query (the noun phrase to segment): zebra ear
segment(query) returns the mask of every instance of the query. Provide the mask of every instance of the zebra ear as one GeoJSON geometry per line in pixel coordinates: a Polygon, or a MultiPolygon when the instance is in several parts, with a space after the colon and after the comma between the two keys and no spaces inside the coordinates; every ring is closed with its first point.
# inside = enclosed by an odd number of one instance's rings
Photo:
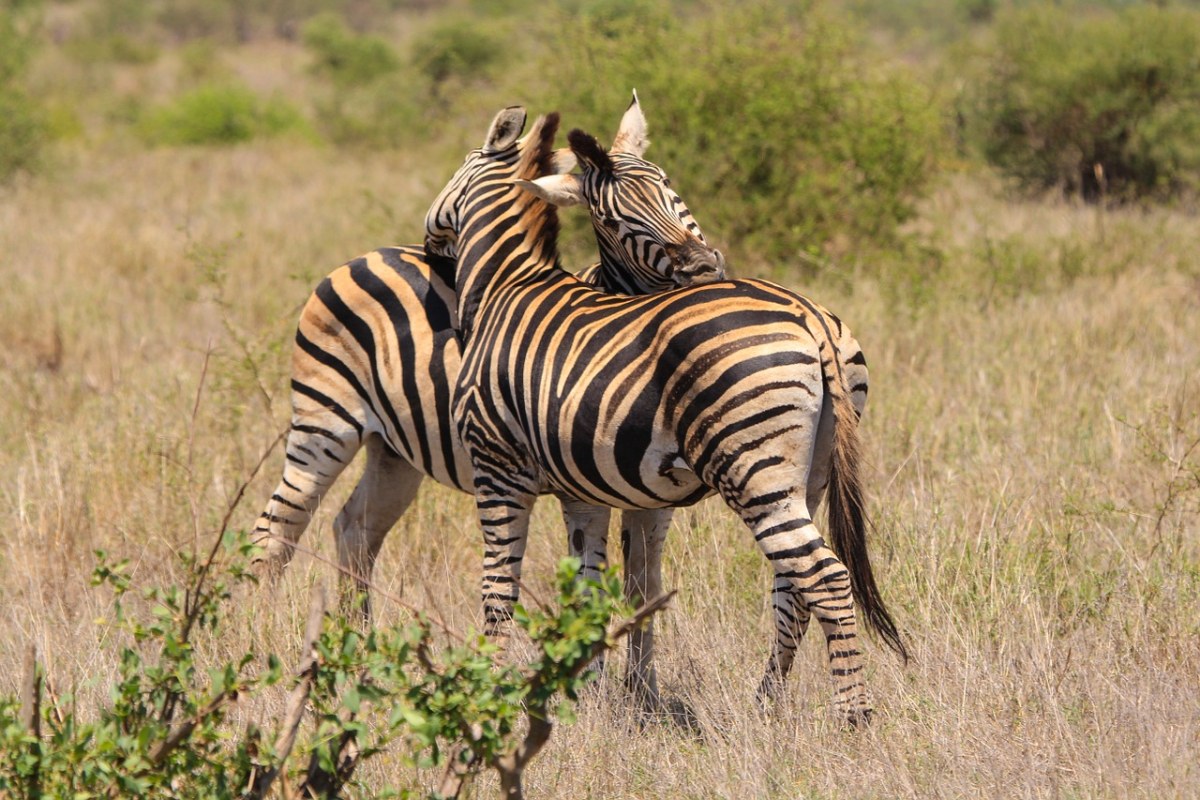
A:
{"type": "Polygon", "coordinates": [[[647,126],[645,118],[641,110],[636,91],[634,89],[631,103],[623,116],[612,146],[609,152],[630,154],[639,158],[643,156],[650,142],[647,136],[647,126]]]}
{"type": "Polygon", "coordinates": [[[490,126],[481,151],[486,154],[491,154],[507,149],[515,144],[524,128],[526,120],[526,110],[520,106],[512,106],[504,109],[497,114],[490,126]]]}
{"type": "Polygon", "coordinates": [[[551,163],[551,172],[554,174],[560,174],[569,172],[577,166],[578,159],[570,148],[562,148],[554,151],[551,163]]]}
{"type": "Polygon", "coordinates": [[[613,168],[612,162],[604,148],[599,145],[595,138],[579,129],[573,129],[568,135],[568,141],[571,149],[584,169],[595,169],[605,172],[611,172],[613,168]]]}
{"type": "Polygon", "coordinates": [[[581,182],[577,176],[572,174],[560,174],[541,177],[532,181],[520,180],[513,181],[517,186],[533,194],[544,201],[558,207],[566,207],[583,204],[585,200],[583,196],[581,182]]]}

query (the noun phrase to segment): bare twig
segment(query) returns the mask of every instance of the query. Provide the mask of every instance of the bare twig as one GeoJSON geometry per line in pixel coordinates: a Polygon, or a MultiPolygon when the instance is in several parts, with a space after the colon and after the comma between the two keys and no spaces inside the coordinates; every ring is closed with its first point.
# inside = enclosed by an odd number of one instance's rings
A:
{"type": "Polygon", "coordinates": [[[360,752],[357,741],[357,731],[349,727],[358,716],[353,713],[349,713],[341,720],[343,729],[340,735],[332,771],[327,770],[321,766],[318,753],[314,751],[311,756],[306,776],[298,791],[301,797],[337,797],[346,783],[348,783],[359,762],[360,752]]]}
{"type": "MultiPolygon", "coordinates": [[[[21,689],[20,725],[28,731],[35,740],[40,740],[41,677],[37,661],[36,645],[30,642],[24,661],[21,689]]],[[[40,755],[40,741],[35,741],[33,746],[38,757],[26,780],[27,797],[37,797],[41,796],[40,755]]]]}
{"type": "Polygon", "coordinates": [[[220,693],[198,710],[194,716],[173,726],[166,737],[155,744],[151,749],[148,755],[150,762],[156,765],[161,763],[180,744],[190,737],[196,726],[213,714],[223,706],[237,699],[237,690],[230,689],[220,693]]]}
{"type": "Polygon", "coordinates": [[[288,698],[282,722],[274,747],[275,763],[258,775],[256,780],[245,796],[253,800],[264,797],[271,785],[279,775],[295,743],[306,703],[314,681],[317,662],[316,641],[320,634],[326,607],[325,589],[319,582],[313,589],[302,647],[302,657],[296,673],[299,680],[288,698]]]}
{"type": "MultiPolygon", "coordinates": [[[[305,554],[314,560],[331,567],[340,573],[354,578],[371,589],[372,595],[376,594],[415,616],[426,618],[451,639],[461,644],[466,642],[466,637],[457,631],[438,616],[404,601],[398,597],[389,593],[370,581],[314,551],[298,543],[289,542],[289,546],[297,553],[305,554]]],[[[272,535],[264,538],[276,538],[272,535]]]]}
{"type": "MultiPolygon", "coordinates": [[[[531,670],[526,673],[530,680],[528,696],[538,698],[531,701],[526,710],[529,726],[523,741],[510,753],[503,756],[493,765],[500,775],[502,796],[508,800],[521,800],[523,796],[522,777],[524,769],[549,740],[553,727],[547,707],[550,697],[538,697],[545,682],[544,676],[531,670]]],[[[586,656],[578,661],[569,673],[569,677],[576,677],[586,670],[597,656],[614,646],[619,639],[637,629],[656,613],[662,610],[674,595],[674,590],[646,603],[632,615],[610,627],[602,639],[592,644],[586,656]]]]}
{"type": "Polygon", "coordinates": [[[197,388],[189,425],[187,460],[186,464],[188,473],[192,471],[194,448],[194,437],[199,408],[213,350],[211,338],[207,346],[197,388]]]}
{"type": "Polygon", "coordinates": [[[452,748],[441,782],[436,791],[436,796],[442,800],[455,800],[460,794],[477,771],[479,766],[479,757],[473,751],[468,758],[464,759],[463,754],[468,751],[468,745],[460,743],[452,748]]]}
{"type": "Polygon", "coordinates": [[[187,641],[192,627],[198,617],[201,604],[197,602],[210,569],[215,560],[230,522],[246,491],[272,452],[287,435],[288,428],[279,433],[269,446],[264,450],[257,463],[238,488],[223,517],[207,557],[202,564],[193,586],[188,591],[185,603],[186,619],[181,640],[187,641]]]}
{"type": "MultiPolygon", "coordinates": [[[[184,593],[184,611],[185,617],[180,637],[181,642],[188,642],[192,628],[199,617],[203,604],[200,600],[203,595],[205,582],[222,544],[225,532],[248,487],[273,451],[284,438],[287,432],[286,428],[275,439],[262,454],[258,462],[247,477],[242,482],[228,506],[214,538],[213,544],[206,558],[200,567],[193,583],[184,593]]],[[[173,719],[180,697],[177,693],[172,693],[167,699],[159,716],[162,723],[169,725],[173,719]]]]}

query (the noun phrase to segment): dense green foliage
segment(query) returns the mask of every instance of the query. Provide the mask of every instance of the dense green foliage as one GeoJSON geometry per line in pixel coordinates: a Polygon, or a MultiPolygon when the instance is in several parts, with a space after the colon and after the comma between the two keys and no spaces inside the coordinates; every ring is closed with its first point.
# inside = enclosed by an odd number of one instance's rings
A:
{"type": "Polygon", "coordinates": [[[32,728],[20,718],[22,697],[0,695],[0,795],[7,797],[124,796],[203,799],[261,797],[271,784],[262,776],[292,773],[302,796],[335,797],[352,781],[357,764],[394,746],[408,749],[415,765],[452,768],[468,776],[487,767],[505,772],[525,721],[538,721],[548,736],[552,713],[569,717],[565,706],[553,711],[559,697],[575,698],[592,657],[612,643],[605,631],[614,612],[622,610],[619,581],[610,573],[602,584],[575,581],[579,562],[566,559],[558,566],[558,610],[518,608],[516,620],[539,649],[533,663],[496,668],[496,649],[472,635],[449,647],[438,647],[434,624],[423,618],[406,627],[358,632],[343,619],[326,616],[294,681],[310,708],[311,723],[294,752],[290,743],[277,751],[299,720],[281,720],[278,731],[265,731],[254,725],[237,732],[227,720],[233,705],[264,693],[283,679],[280,659],[251,652],[204,670],[193,644],[199,632],[211,637],[226,634],[234,589],[248,580],[245,565],[253,549],[244,537],[226,536],[220,567],[212,559],[184,558],[189,587],[146,588],[133,603],[129,561],[112,562],[101,552],[92,582],[113,590],[115,623],[128,639],[120,652],[119,677],[110,690],[111,704],[92,713],[74,707],[69,697],[44,702],[32,728]]]}
{"type": "Polygon", "coordinates": [[[1200,162],[1200,11],[1134,5],[1121,11],[1082,16],[1051,6],[1040,5],[1000,15],[979,79],[977,117],[983,148],[988,158],[1025,186],[1037,190],[1060,187],[1068,193],[1094,199],[1106,193],[1118,197],[1168,197],[1196,188],[1200,162]]]}
{"type": "Polygon", "coordinates": [[[673,181],[706,227],[771,259],[791,263],[809,253],[830,252],[843,255],[861,244],[890,245],[927,187],[940,131],[931,93],[904,71],[885,73],[860,56],[853,28],[847,21],[770,3],[751,3],[701,16],[677,16],[662,4],[607,5],[603,14],[585,15],[565,36],[557,57],[564,65],[563,106],[587,111],[610,127],[632,86],[638,89],[652,127],[653,159],[667,168],[673,181]]]}
{"type": "Polygon", "coordinates": [[[48,43],[36,23],[46,6],[38,2],[10,5],[0,19],[0,178],[33,166],[55,124],[45,122],[71,108],[71,130],[87,127],[86,112],[70,94],[33,98],[24,86],[32,52],[65,43],[70,57],[87,65],[88,78],[77,87],[104,114],[103,125],[130,125],[147,143],[180,145],[234,143],[291,131],[354,147],[424,148],[450,164],[460,155],[461,138],[430,135],[455,130],[502,105],[521,102],[537,113],[559,108],[569,126],[585,127],[605,141],[632,89],[639,89],[655,142],[650,156],[665,167],[704,225],[734,256],[783,273],[828,259],[861,261],[906,244],[905,224],[946,167],[970,168],[974,152],[1033,190],[1057,187],[1086,196],[1169,198],[1195,190],[1200,167],[1200,11],[1116,3],[1000,4],[984,0],[926,0],[901,7],[886,0],[859,0],[841,10],[805,1],[685,4],[664,0],[559,0],[548,4],[475,2],[434,12],[398,1],[264,0],[229,2],[97,0],[81,6],[76,23],[48,43]],[[273,37],[296,41],[309,77],[282,96],[250,88],[232,73],[215,70],[222,48],[273,37]],[[176,76],[165,92],[105,94],[116,68],[143,75],[129,85],[145,88],[151,70],[176,76]],[[896,59],[897,50],[922,51],[921,58],[896,59]]]}
{"type": "Polygon", "coordinates": [[[19,8],[9,9],[0,6],[0,183],[20,170],[32,168],[36,164],[42,145],[45,127],[42,115],[23,83],[35,45],[29,14],[19,8]]]}
{"type": "Polygon", "coordinates": [[[470,78],[477,76],[486,76],[491,68],[500,61],[503,53],[502,41],[484,25],[477,24],[467,19],[452,19],[437,26],[414,44],[413,63],[435,86],[453,77],[470,78]]]}
{"type": "Polygon", "coordinates": [[[140,121],[140,130],[147,141],[159,144],[230,144],[246,141],[259,136],[272,136],[290,132],[304,134],[308,125],[299,111],[279,98],[263,99],[243,86],[231,83],[205,85],[182,94],[174,101],[151,111],[140,121]]]}

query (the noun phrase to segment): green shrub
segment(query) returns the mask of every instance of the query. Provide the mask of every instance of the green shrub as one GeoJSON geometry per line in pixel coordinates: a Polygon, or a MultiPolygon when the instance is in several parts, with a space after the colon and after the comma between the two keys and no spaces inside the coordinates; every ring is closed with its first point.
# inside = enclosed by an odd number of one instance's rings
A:
{"type": "Polygon", "coordinates": [[[147,113],[140,121],[139,128],[146,141],[157,144],[231,144],[259,137],[291,133],[307,135],[307,124],[298,110],[281,99],[264,100],[244,86],[214,84],[199,87],[180,96],[177,100],[147,113]]]}
{"type": "Polygon", "coordinates": [[[11,11],[0,9],[0,183],[11,178],[16,172],[33,168],[38,160],[46,134],[46,127],[42,110],[24,88],[24,78],[35,47],[35,40],[32,33],[35,23],[27,10],[15,9],[11,11]]]}
{"type": "Polygon", "coordinates": [[[34,168],[40,154],[45,133],[44,120],[38,108],[28,96],[22,92],[0,87],[0,182],[12,177],[17,171],[34,168]]]}
{"type": "Polygon", "coordinates": [[[337,145],[363,147],[398,147],[421,141],[428,133],[427,127],[431,114],[423,100],[426,91],[420,78],[399,73],[362,86],[339,88],[314,100],[316,126],[321,135],[337,145]]]}
{"type": "Polygon", "coordinates": [[[1119,198],[1165,198],[1196,187],[1200,166],[1200,13],[1188,9],[1135,6],[1116,12],[1083,16],[1043,5],[1000,15],[973,98],[976,134],[987,157],[1026,188],[1037,190],[1056,188],[1093,199],[1107,193],[1119,198]]]}
{"type": "Polygon", "coordinates": [[[419,101],[426,95],[425,80],[405,69],[400,56],[388,42],[376,36],[358,34],[351,30],[337,14],[327,13],[316,16],[305,25],[302,32],[303,41],[312,55],[312,71],[330,82],[327,90],[318,92],[313,101],[317,128],[324,137],[339,145],[388,147],[407,143],[427,120],[419,101]]]}
{"type": "Polygon", "coordinates": [[[442,23],[431,30],[416,43],[413,53],[413,65],[436,86],[453,77],[468,79],[486,74],[489,69],[499,63],[503,48],[500,39],[481,24],[473,24],[466,20],[459,19],[442,23]]]}
{"type": "Polygon", "coordinates": [[[548,105],[582,110],[591,131],[607,142],[633,87],[638,89],[654,144],[648,157],[662,165],[703,226],[734,251],[734,256],[790,265],[815,253],[841,255],[865,247],[892,247],[925,190],[940,128],[929,91],[902,70],[878,71],[856,59],[854,34],[841,22],[785,5],[754,3],[700,17],[675,15],[666,3],[616,2],[604,5],[604,15],[582,15],[568,31],[563,50],[551,56],[561,67],[560,100],[548,105]]]}
{"type": "Polygon", "coordinates": [[[159,49],[152,30],[153,11],[149,4],[133,0],[106,0],[88,7],[70,39],[68,51],[71,56],[85,63],[111,62],[129,64],[146,64],[154,62],[159,57],[159,49]]]}
{"type": "Polygon", "coordinates": [[[113,562],[100,552],[92,583],[112,590],[114,624],[105,637],[121,650],[117,678],[110,687],[109,702],[92,712],[69,700],[44,702],[40,669],[30,660],[20,697],[0,694],[0,797],[129,797],[209,800],[266,798],[279,777],[288,779],[297,796],[334,798],[356,783],[361,796],[415,796],[410,790],[364,785],[355,773],[359,764],[393,748],[409,763],[445,769],[442,787],[460,784],[485,768],[499,772],[508,797],[521,798],[521,772],[549,738],[555,719],[570,720],[569,701],[588,680],[587,664],[662,605],[647,608],[615,628],[607,627],[612,614],[622,610],[619,581],[611,571],[602,582],[582,585],[574,579],[580,562],[567,559],[558,567],[558,609],[516,610],[516,620],[538,650],[531,664],[496,666],[495,647],[420,618],[410,626],[359,632],[345,620],[325,616],[323,593],[316,591],[289,697],[282,717],[235,729],[226,716],[235,702],[268,692],[285,678],[279,657],[248,652],[203,670],[193,640],[228,635],[234,588],[252,579],[245,570],[254,550],[244,535],[226,534],[205,557],[184,556],[188,585],[144,589],[138,602],[127,561],[113,562]]]}
{"type": "Polygon", "coordinates": [[[315,17],[305,24],[302,33],[303,41],[314,57],[313,69],[316,73],[330,79],[339,87],[361,86],[396,71],[400,64],[399,56],[388,42],[378,37],[353,33],[337,14],[325,13],[315,17]]]}

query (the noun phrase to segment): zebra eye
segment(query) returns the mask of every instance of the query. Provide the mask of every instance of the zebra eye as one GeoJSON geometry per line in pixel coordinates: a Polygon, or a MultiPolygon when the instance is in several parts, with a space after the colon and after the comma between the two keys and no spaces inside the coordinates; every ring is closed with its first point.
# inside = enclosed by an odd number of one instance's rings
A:
{"type": "Polygon", "coordinates": [[[610,230],[617,230],[620,226],[619,222],[614,219],[606,217],[602,219],[602,224],[610,230]]]}

